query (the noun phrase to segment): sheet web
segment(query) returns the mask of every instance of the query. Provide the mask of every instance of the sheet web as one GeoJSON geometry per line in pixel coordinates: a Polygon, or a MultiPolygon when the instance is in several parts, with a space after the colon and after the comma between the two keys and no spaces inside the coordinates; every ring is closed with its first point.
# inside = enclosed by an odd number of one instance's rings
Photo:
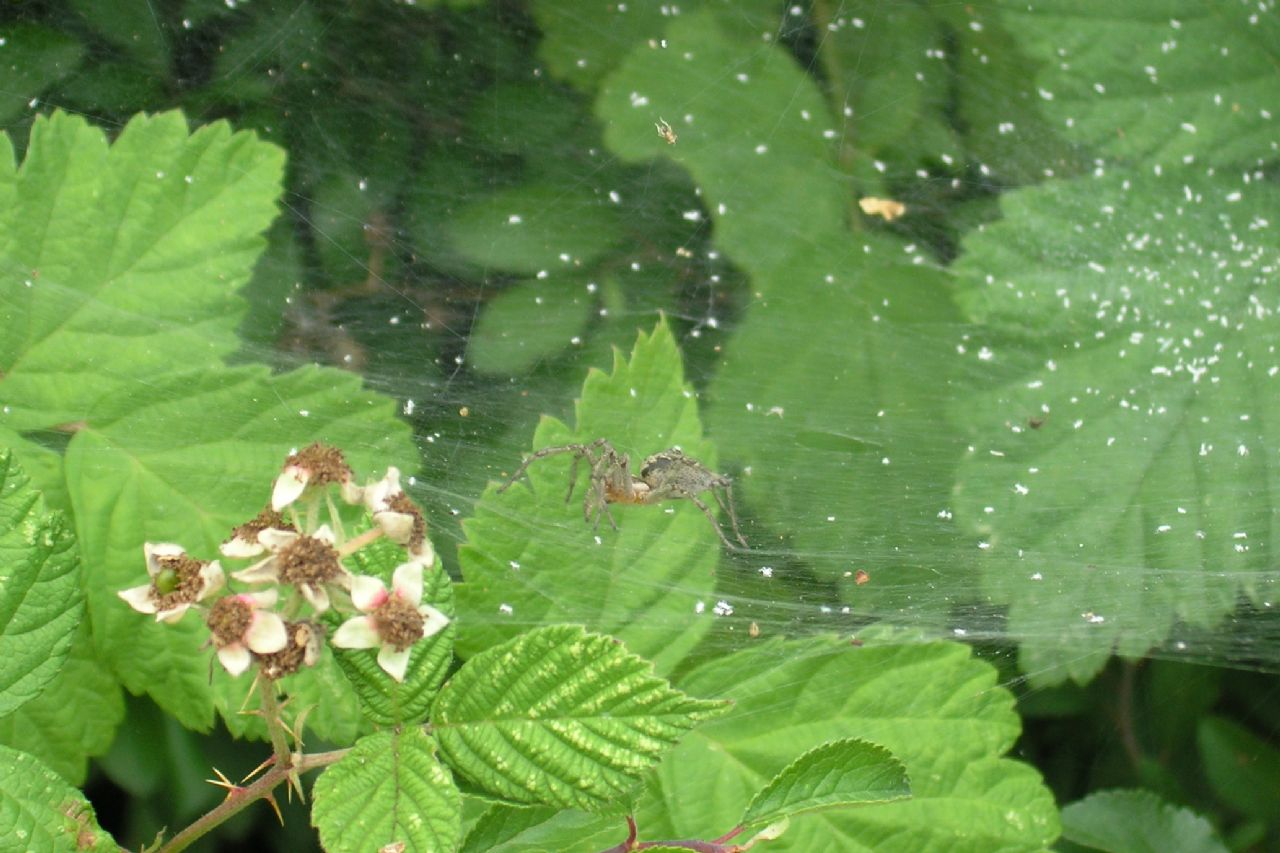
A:
{"type": "MultiPolygon", "coordinates": [[[[61,109],[116,134],[134,110],[183,107],[193,124],[224,117],[288,151],[283,197],[234,334],[209,333],[229,363],[289,370],[318,363],[350,371],[344,407],[263,385],[274,398],[248,426],[240,411],[209,404],[193,417],[183,383],[154,383],[106,356],[120,422],[145,403],[150,423],[132,435],[134,456],[163,458],[174,434],[244,436],[268,421],[276,438],[322,421],[369,478],[398,463],[458,590],[463,655],[538,625],[571,621],[618,635],[668,673],[725,686],[698,666],[741,652],[772,661],[782,682],[738,684],[757,714],[791,701],[790,686],[816,704],[843,702],[847,685],[787,674],[800,651],[778,640],[832,636],[840,646],[916,651],[940,639],[963,641],[999,669],[970,692],[1090,682],[1116,653],[1246,670],[1280,672],[1276,561],[1277,343],[1276,129],[1265,102],[1277,79],[1259,32],[1277,34],[1273,7],[1236,14],[1129,22],[1133,61],[1117,62],[1108,19],[1087,10],[1064,29],[1059,5],[709,2],[682,4],[392,4],[360,11],[339,3],[241,3],[195,14],[194,4],[155,4],[126,41],[90,12],[82,26],[102,28],[71,61],[83,74],[133,61],[169,69],[182,97],[167,100],[123,72],[115,102],[72,72],[8,118],[19,150],[33,114],[61,109]],[[587,464],[568,503],[569,455],[540,459],[502,496],[494,492],[534,448],[606,439],[632,463],[672,446],[729,477],[747,551],[729,552],[690,502],[609,507],[618,529],[583,521],[587,464]],[[1206,97],[1186,79],[1210,60],[1201,44],[1230,49],[1206,97]],[[381,429],[369,391],[389,399],[413,436],[381,429]],[[1162,45],[1181,39],[1186,58],[1159,63],[1162,45]],[[1125,98],[1142,83],[1152,94],[1136,114],[1125,98]]],[[[258,467],[214,450],[208,486],[254,513],[270,487],[258,467]]],[[[66,446],[77,412],[52,419],[13,426],[36,463],[66,446]]],[[[143,324],[189,342],[186,308],[163,309],[143,324]]],[[[233,183],[270,195],[275,179],[232,162],[233,183]]],[[[81,479],[116,477],[121,469],[84,449],[81,479]]],[[[56,266],[41,271],[33,287],[80,293],[56,266]]],[[[145,314],[92,292],[104,313],[145,314]]]]}
{"type": "MultiPolygon", "coordinates": [[[[538,520],[530,535],[608,575],[616,595],[681,599],[730,644],[825,629],[856,637],[873,625],[893,626],[895,642],[951,637],[1041,649],[1023,661],[1032,678],[1089,677],[1109,649],[1273,671],[1279,658],[1271,609],[1277,575],[1267,555],[1273,516],[1266,489],[1274,442],[1259,411],[1250,469],[1171,480],[1168,490],[1141,487],[1182,461],[1185,449],[1153,453],[1186,430],[1127,426],[1128,448],[1070,459],[1073,393],[1016,396],[1054,357],[1117,329],[1062,328],[1078,320],[1060,286],[1056,306],[985,303],[996,279],[1027,290],[1086,272],[1133,238],[1120,222],[1092,221],[1089,241],[1038,236],[1025,222],[1002,226],[1020,240],[970,238],[980,254],[951,267],[967,234],[998,218],[997,199],[1017,186],[1078,175],[1088,153],[1053,111],[1055,92],[1010,77],[1037,57],[1034,25],[996,8],[961,13],[893,3],[776,8],[767,3],[582,11],[549,3],[520,11],[393,9],[380,21],[323,4],[243,6],[178,24],[222,37],[208,68],[219,111],[286,146],[292,159],[283,212],[253,286],[243,357],[280,366],[319,362],[348,367],[397,403],[415,430],[424,468],[413,481],[450,568],[484,487],[517,467],[543,413],[569,421],[588,367],[612,370],[611,346],[625,352],[663,316],[672,329],[717,468],[732,475],[751,553],[722,555],[711,587],[618,571],[652,544],[594,535],[575,508],[538,520]],[[1191,544],[1163,548],[1161,517],[1211,505],[1257,508],[1233,533],[1246,560],[1191,544]],[[990,462],[1032,437],[1024,470],[1053,464],[1051,496],[1029,513],[1015,505],[1029,485],[990,462]],[[1135,527],[1123,531],[1086,511],[1097,482],[1117,479],[1110,508],[1135,527]],[[907,217],[887,224],[856,209],[857,198],[882,197],[905,204],[907,217]],[[1042,263],[1020,279],[994,251],[1021,251],[1042,263]],[[390,18],[415,35],[388,49],[375,43],[390,18]],[[323,56],[340,39],[346,65],[323,56]],[[1044,595],[1010,590],[1030,583],[1053,588],[1044,595]],[[1023,51],[1006,50],[1011,31],[1024,39],[1023,51]]],[[[1109,375],[1086,355],[1079,388],[1114,407],[1156,392],[1146,371],[1109,375]]],[[[1276,253],[1269,227],[1222,238],[1263,272],[1240,304],[1267,320],[1273,307],[1262,285],[1276,253]]],[[[634,462],[675,442],[639,413],[606,397],[617,415],[630,411],[643,424],[620,434],[577,434],[614,441],[634,462]]],[[[1152,288],[1198,288],[1199,266],[1172,257],[1152,288]]],[[[1269,355],[1276,330],[1258,321],[1236,341],[1269,355]]],[[[569,597],[557,611],[570,619],[592,615],[596,593],[584,584],[582,612],[569,597]]],[[[673,506],[615,509],[623,529],[673,506]]],[[[1174,230],[1155,239],[1214,253],[1220,249],[1174,230]]],[[[1158,221],[1166,187],[1152,187],[1150,210],[1158,221]]],[[[1100,305],[1107,295],[1085,286],[1074,298],[1100,305]]],[[[1121,167],[1094,160],[1099,183],[1121,167]]],[[[665,536],[707,536],[682,524],[665,536]]],[[[1253,402],[1231,391],[1244,419],[1253,402]]],[[[1059,78],[1059,103],[1076,81],[1059,78]]]]}

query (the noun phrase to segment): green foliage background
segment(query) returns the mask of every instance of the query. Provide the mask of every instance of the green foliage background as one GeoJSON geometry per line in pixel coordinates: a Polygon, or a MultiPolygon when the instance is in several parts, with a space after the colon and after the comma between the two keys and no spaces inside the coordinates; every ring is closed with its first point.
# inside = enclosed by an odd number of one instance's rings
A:
{"type": "MultiPolygon", "coordinates": [[[[207,670],[193,623],[166,632],[120,606],[114,591],[142,582],[141,542],[175,540],[207,551],[262,503],[279,458],[316,437],[344,445],[363,474],[393,463],[410,473],[456,587],[458,652],[469,658],[532,627],[566,620],[617,635],[691,696],[735,699],[735,713],[695,729],[653,776],[636,806],[645,838],[721,834],[772,775],[823,740],[859,737],[892,749],[912,778],[913,800],[798,818],[779,849],[1280,849],[1277,568],[1280,198],[1273,172],[1280,148],[1280,16],[1273,3],[1167,0],[1158,3],[694,0],[676,5],[550,0],[394,3],[27,0],[5,9],[0,43],[0,438],[35,489],[0,515],[75,533],[78,550],[39,551],[17,521],[0,544],[25,558],[23,579],[48,585],[60,639],[6,654],[0,738],[86,791],[117,840],[135,845],[209,808],[208,764],[248,771],[261,757],[254,721],[236,714],[245,686],[207,670]],[[494,487],[531,448],[604,437],[637,461],[672,444],[732,476],[752,555],[725,554],[696,507],[622,507],[594,534],[564,497],[569,461],[547,459],[501,496],[494,487]],[[859,211],[863,196],[903,200],[907,215],[889,224],[859,211]],[[57,587],[78,558],[82,589],[57,587]],[[661,119],[679,135],[671,146],[654,131],[661,119]]],[[[617,821],[470,802],[463,850],[599,849],[619,841],[617,821]]],[[[317,738],[345,743],[369,728],[338,663],[329,656],[296,686],[317,738]]],[[[317,842],[296,811],[282,830],[247,815],[216,841],[302,849],[317,842]]],[[[20,626],[40,600],[7,587],[0,599],[5,626],[20,626]]]]}

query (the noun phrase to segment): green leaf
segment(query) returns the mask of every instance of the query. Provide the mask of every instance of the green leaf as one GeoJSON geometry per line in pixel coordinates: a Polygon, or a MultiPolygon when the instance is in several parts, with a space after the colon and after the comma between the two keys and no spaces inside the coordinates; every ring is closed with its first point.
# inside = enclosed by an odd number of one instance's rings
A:
{"type": "Polygon", "coordinates": [[[846,738],[816,747],[795,760],[754,797],[740,821],[742,825],[769,824],[799,813],[835,807],[883,803],[911,797],[911,790],[903,764],[888,750],[876,744],[855,738],[846,738]]]}
{"type": "Polygon", "coordinates": [[[1190,810],[1167,803],[1152,792],[1139,790],[1110,790],[1098,792],[1065,807],[1062,812],[1063,836],[1067,841],[1107,853],[1227,853],[1227,848],[1217,837],[1211,824],[1204,818],[1190,810]]]}
{"type": "Polygon", "coordinates": [[[432,711],[433,729],[450,764],[486,790],[512,801],[601,811],[636,787],[644,771],[658,761],[664,751],[697,723],[724,712],[725,703],[691,698],[652,674],[652,665],[627,651],[616,639],[561,625],[537,629],[471,658],[440,692],[432,711]]]}
{"type": "Polygon", "coordinates": [[[832,177],[834,145],[823,133],[838,127],[815,80],[798,67],[791,53],[782,47],[762,44],[759,36],[723,26],[720,18],[707,11],[674,17],[664,33],[665,48],[634,50],[602,84],[595,112],[606,126],[606,144],[625,160],[644,162],[663,155],[688,169],[701,189],[701,200],[714,219],[716,244],[756,277],[767,271],[784,283],[788,266],[828,238],[841,238],[849,204],[848,189],[832,177]],[[668,145],[655,132],[654,123],[664,116],[678,135],[678,144],[668,145]],[[803,240],[786,239],[779,232],[778,222],[787,222],[787,234],[805,235],[803,240]]]}
{"type": "MultiPolygon", "coordinates": [[[[132,610],[117,597],[117,591],[144,583],[143,542],[178,542],[194,555],[210,559],[233,527],[254,516],[268,500],[273,480],[289,451],[317,439],[348,450],[347,458],[361,480],[393,464],[412,471],[416,454],[405,426],[395,418],[395,401],[364,391],[358,378],[340,371],[312,367],[274,376],[260,366],[177,374],[134,386],[111,401],[111,410],[91,415],[67,446],[66,473],[87,566],[86,583],[97,649],[132,692],[148,694],[190,728],[207,729],[213,721],[214,698],[232,732],[259,731],[257,720],[237,713],[249,688],[248,679],[231,679],[218,667],[209,686],[210,653],[200,648],[209,635],[198,616],[189,615],[176,625],[161,624],[132,610]]],[[[358,711],[350,686],[327,654],[321,664],[290,677],[289,691],[298,695],[298,707],[317,703],[307,728],[327,738],[353,737],[358,711]]]]}
{"type": "MultiPolygon", "coordinates": [[[[424,721],[431,703],[451,664],[456,623],[452,620],[444,630],[416,644],[411,651],[409,665],[403,682],[394,681],[377,663],[377,650],[364,650],[333,648],[334,657],[359,698],[365,717],[378,726],[412,725],[424,721]]],[[[453,584],[438,558],[433,566],[423,571],[423,601],[454,619],[453,584]]],[[[377,548],[371,556],[364,557],[367,547],[354,556],[353,563],[360,573],[376,576],[389,586],[396,564],[403,561],[404,549],[397,546],[377,548]]],[[[343,620],[333,610],[329,626],[334,630],[343,620]]]]}
{"type": "MultiPolygon", "coordinates": [[[[720,545],[706,517],[688,501],[659,506],[614,506],[611,510],[619,526],[615,533],[605,519],[595,534],[583,520],[585,465],[580,472],[575,501],[565,503],[571,459],[563,454],[540,460],[529,467],[527,478],[500,495],[492,484],[476,505],[475,516],[463,524],[468,542],[458,550],[464,581],[456,590],[462,626],[458,641],[462,657],[516,635],[525,625],[575,621],[617,636],[638,654],[655,659],[659,673],[670,670],[711,627],[710,613],[697,613],[699,603],[710,605],[720,545]]],[[[675,444],[713,469],[716,462],[712,445],[702,437],[695,394],[684,380],[679,350],[664,320],[651,335],[641,333],[629,360],[615,352],[613,374],[590,371],[576,407],[577,429],[544,417],[534,436],[534,448],[608,438],[619,452],[630,454],[633,469],[645,457],[675,444]]]]}
{"type": "Polygon", "coordinates": [[[533,275],[542,272],[556,277],[591,264],[621,239],[622,233],[617,214],[610,200],[581,185],[567,187],[558,183],[530,183],[495,193],[464,206],[450,219],[448,227],[454,246],[474,263],[488,271],[533,275]]]}
{"type": "Polygon", "coordinates": [[[0,743],[28,751],[73,785],[83,785],[86,778],[89,758],[103,755],[111,746],[117,730],[125,715],[124,702],[119,684],[94,653],[87,623],[81,622],[65,664],[41,694],[12,713],[0,718],[0,743]]]}
{"type": "MultiPolygon", "coordinates": [[[[959,643],[877,647],[870,638],[861,648],[826,636],[791,642],[767,641],[704,665],[680,680],[680,688],[696,695],[724,695],[735,701],[731,714],[699,726],[667,754],[634,810],[642,839],[718,837],[739,820],[747,803],[775,776],[815,744],[854,736],[882,745],[900,759],[911,779],[911,799],[852,809],[834,809],[793,817],[787,833],[767,847],[781,851],[839,850],[914,853],[924,850],[982,853],[1044,850],[1058,836],[1058,814],[1052,793],[1031,766],[1001,757],[1017,740],[1021,729],[1010,692],[998,685],[998,672],[959,643]]],[[[517,816],[508,823],[514,830],[494,850],[597,850],[622,840],[616,818],[602,818],[589,826],[560,815],[537,826],[521,827],[517,816]]]]}
{"type": "Polygon", "coordinates": [[[461,796],[448,769],[436,759],[433,741],[415,726],[394,732],[382,732],[362,738],[343,759],[325,770],[315,782],[313,793],[312,824],[318,828],[324,849],[336,853],[382,849],[398,842],[405,853],[423,853],[456,850],[461,841],[461,796]]]}
{"type": "Polygon", "coordinates": [[[50,513],[9,450],[0,448],[0,715],[8,715],[40,694],[57,675],[66,660],[77,625],[83,616],[84,598],[80,586],[80,566],[74,535],[60,513],[50,513]]]}
{"type": "Polygon", "coordinates": [[[133,62],[145,66],[152,75],[163,76],[168,72],[171,60],[168,39],[156,8],[148,3],[134,3],[129,0],[70,0],[70,4],[94,32],[128,53],[133,62]]]}
{"type": "Polygon", "coordinates": [[[1280,751],[1274,746],[1231,720],[1215,715],[1200,720],[1197,735],[1197,741],[1206,776],[1216,795],[1234,809],[1260,820],[1273,821],[1280,812],[1280,751]]]}
{"type": "Polygon", "coordinates": [[[996,669],[972,657],[969,648],[956,644],[857,647],[827,637],[792,642],[769,642],[706,664],[680,680],[680,688],[695,694],[726,696],[735,702],[733,713],[698,728],[665,759],[637,817],[647,837],[715,837],[739,818],[745,803],[773,777],[815,743],[854,736],[883,746],[900,760],[911,780],[911,799],[864,808],[826,811],[794,818],[778,850],[973,851],[1038,850],[1050,844],[1058,833],[1057,813],[1052,794],[1030,766],[1001,757],[1021,733],[1012,695],[997,685],[996,669]]]}
{"type": "Polygon", "coordinates": [[[11,181],[4,177],[0,221],[0,322],[17,333],[0,336],[0,372],[4,377],[7,428],[15,430],[72,429],[94,408],[158,374],[215,363],[235,350],[244,301],[235,293],[246,281],[264,242],[260,234],[275,216],[284,153],[220,122],[190,133],[181,113],[133,118],[109,147],[104,132],[62,112],[36,120],[24,164],[11,181]]]}
{"type": "Polygon", "coordinates": [[[31,755],[0,745],[0,838],[9,838],[14,850],[41,851],[114,851],[119,849],[109,835],[99,827],[93,808],[81,793],[31,755]]]}
{"type": "Polygon", "coordinates": [[[951,69],[944,58],[947,54],[946,34],[936,11],[926,5],[896,4],[879,11],[861,25],[833,27],[820,42],[819,51],[827,73],[839,76],[835,94],[840,104],[855,105],[855,114],[840,128],[844,143],[855,148],[860,158],[870,156],[891,162],[893,172],[949,157],[954,161],[961,159],[961,149],[946,112],[951,91],[951,69]]]}
{"type": "Polygon", "coordinates": [[[1000,0],[1002,19],[1019,48],[1041,61],[1035,80],[1043,111],[1075,141],[1091,146],[1104,156],[1165,165],[1183,164],[1189,157],[1216,166],[1253,164],[1259,156],[1270,156],[1275,147],[1275,68],[1280,59],[1280,18],[1247,5],[1178,0],[1152,4],[1117,4],[1101,0],[1050,0],[1032,5],[1016,0],[1000,0]]]}
{"type": "Polygon", "coordinates": [[[558,275],[550,280],[535,280],[516,283],[487,302],[468,340],[466,361],[475,369],[484,373],[507,375],[521,374],[554,357],[584,333],[595,300],[579,276],[558,275]]]}
{"type": "Polygon", "coordinates": [[[0,125],[9,125],[31,108],[31,101],[44,92],[52,84],[76,71],[84,55],[84,48],[81,42],[62,32],[33,24],[10,24],[0,28],[0,125]]]}
{"type": "Polygon", "coordinates": [[[1176,622],[1210,627],[1233,609],[1240,592],[1256,600],[1265,593],[1260,574],[1273,568],[1278,520],[1267,500],[1239,500],[1242,494],[1272,495],[1280,485],[1267,449],[1280,441],[1276,404],[1280,370],[1275,355],[1280,323],[1263,293],[1274,284],[1268,271],[1280,263],[1280,238],[1264,224],[1280,205],[1280,194],[1272,185],[1231,175],[1207,176],[1201,169],[1110,174],[1009,193],[1003,199],[1004,220],[970,236],[957,269],[968,280],[967,305],[974,319],[989,326],[964,346],[978,391],[954,396],[953,419],[968,428],[970,449],[959,472],[957,515],[979,536],[984,589],[995,603],[1009,605],[1009,632],[1021,641],[1021,666],[1038,683],[1093,677],[1112,651],[1138,656],[1163,641],[1176,622]]]}

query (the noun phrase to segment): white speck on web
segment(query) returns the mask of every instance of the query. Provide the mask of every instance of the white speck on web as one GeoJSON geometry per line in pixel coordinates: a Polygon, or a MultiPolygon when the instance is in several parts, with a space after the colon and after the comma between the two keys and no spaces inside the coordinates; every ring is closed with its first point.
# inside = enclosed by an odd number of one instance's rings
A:
{"type": "Polygon", "coordinates": [[[500,604],[498,610],[502,615],[511,616],[514,612],[514,608],[510,604],[504,603],[500,604]]]}

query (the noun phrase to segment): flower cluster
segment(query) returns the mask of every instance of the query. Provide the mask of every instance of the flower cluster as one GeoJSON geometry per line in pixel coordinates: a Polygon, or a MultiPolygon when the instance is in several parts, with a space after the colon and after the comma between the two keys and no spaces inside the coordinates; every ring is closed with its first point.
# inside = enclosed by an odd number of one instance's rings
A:
{"type": "Polygon", "coordinates": [[[328,640],[337,647],[353,649],[379,648],[378,665],[399,682],[404,679],[413,645],[447,627],[450,617],[423,601],[424,573],[437,562],[421,512],[401,488],[399,470],[390,467],[382,479],[360,488],[339,449],[315,443],[289,456],[273,485],[270,505],[249,521],[235,528],[219,549],[224,560],[258,560],[229,576],[248,590],[231,591],[219,560],[204,561],[191,556],[179,544],[149,543],[143,546],[150,583],[119,592],[120,597],[137,611],[155,615],[158,622],[176,623],[191,609],[201,610],[219,661],[230,674],[239,675],[255,664],[264,678],[277,679],[316,663],[325,640],[325,626],[316,618],[331,610],[352,614],[328,640]],[[379,578],[354,573],[346,566],[349,557],[382,537],[404,548],[404,561],[394,570],[390,591],[379,578]],[[334,500],[334,491],[348,505],[363,505],[369,521],[367,528],[349,538],[344,535],[343,516],[334,500]]]}

